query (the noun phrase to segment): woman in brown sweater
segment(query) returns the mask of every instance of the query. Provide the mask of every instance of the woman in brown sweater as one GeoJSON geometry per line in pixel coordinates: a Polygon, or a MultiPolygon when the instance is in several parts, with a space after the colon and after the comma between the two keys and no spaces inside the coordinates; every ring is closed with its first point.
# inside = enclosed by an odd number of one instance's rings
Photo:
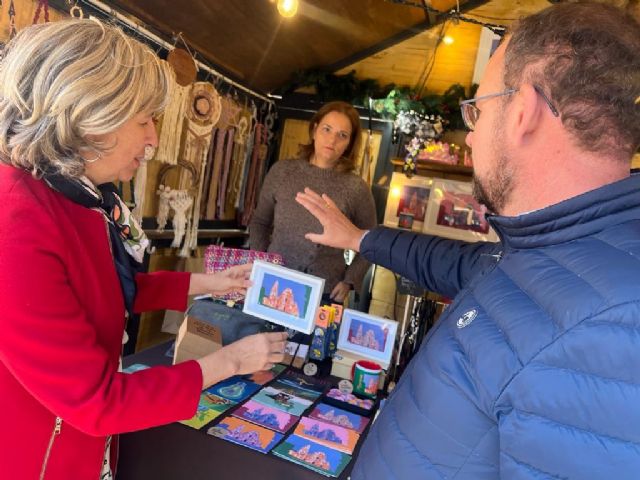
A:
{"type": "Polygon", "coordinates": [[[332,300],[342,303],[351,288],[359,289],[369,263],[357,255],[350,266],[346,265],[343,250],[314,244],[305,238],[305,233],[322,231],[321,223],[294,200],[297,193],[308,187],[319,193],[327,193],[346,216],[361,229],[369,229],[376,225],[376,213],[373,198],[367,184],[353,172],[356,162],[357,145],[360,138],[360,121],[358,113],[350,104],[343,102],[331,102],[326,104],[312,117],[309,128],[310,144],[302,145],[297,159],[280,161],[273,165],[265,179],[257,206],[249,226],[250,247],[257,250],[275,252],[283,255],[287,267],[324,278],[325,282],[325,292],[332,300]]]}

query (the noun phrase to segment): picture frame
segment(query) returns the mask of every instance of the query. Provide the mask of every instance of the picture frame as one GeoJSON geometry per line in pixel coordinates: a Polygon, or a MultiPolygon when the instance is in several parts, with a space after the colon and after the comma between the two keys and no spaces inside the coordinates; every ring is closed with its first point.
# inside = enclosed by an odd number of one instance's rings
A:
{"type": "Polygon", "coordinates": [[[484,241],[495,242],[499,241],[498,237],[485,218],[487,211],[486,207],[478,202],[473,196],[471,183],[453,180],[442,180],[434,181],[428,205],[423,233],[470,242],[484,241]]]}
{"type": "Polygon", "coordinates": [[[390,183],[383,225],[390,227],[421,232],[422,230],[426,214],[427,204],[433,182],[432,178],[414,175],[410,178],[399,172],[394,172],[390,183]]]}
{"type": "Polygon", "coordinates": [[[499,45],[501,40],[501,37],[486,27],[482,27],[480,36],[474,69],[472,83],[479,84],[481,80],[489,60],[492,55],[499,45]]]}
{"type": "Polygon", "coordinates": [[[324,279],[303,273],[264,261],[256,260],[253,264],[250,279],[253,284],[247,291],[243,308],[243,312],[285,327],[308,334],[313,331],[314,321],[324,288],[324,279]]]}
{"type": "Polygon", "coordinates": [[[384,318],[345,308],[337,346],[338,349],[353,353],[365,358],[381,363],[384,368],[390,364],[397,331],[398,323],[394,320],[384,318]]]}

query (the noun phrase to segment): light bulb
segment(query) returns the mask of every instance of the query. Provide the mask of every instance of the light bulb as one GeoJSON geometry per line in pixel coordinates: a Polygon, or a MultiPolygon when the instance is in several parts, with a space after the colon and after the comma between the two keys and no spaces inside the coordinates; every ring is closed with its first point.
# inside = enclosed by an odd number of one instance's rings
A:
{"type": "Polygon", "coordinates": [[[454,38],[448,35],[445,35],[442,40],[445,45],[451,45],[453,42],[454,44],[454,38]]]}
{"type": "Polygon", "coordinates": [[[299,0],[278,0],[277,5],[277,9],[280,15],[286,18],[293,17],[297,12],[299,4],[299,0]]]}

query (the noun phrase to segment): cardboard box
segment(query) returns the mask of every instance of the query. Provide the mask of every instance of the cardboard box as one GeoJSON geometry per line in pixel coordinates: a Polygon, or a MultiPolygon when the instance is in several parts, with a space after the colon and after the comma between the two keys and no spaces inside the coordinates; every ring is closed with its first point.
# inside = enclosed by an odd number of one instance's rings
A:
{"type": "MultiPolygon", "coordinates": [[[[354,363],[359,360],[370,360],[368,359],[340,349],[337,350],[333,359],[332,366],[331,375],[342,378],[352,380],[351,371],[354,363]]],[[[381,364],[383,371],[380,376],[379,389],[383,388],[386,375],[389,365],[387,364],[381,364]]]]}
{"type": "Polygon", "coordinates": [[[176,364],[187,360],[198,359],[219,349],[222,347],[222,336],[219,328],[208,323],[196,317],[189,315],[184,320],[178,332],[174,354],[174,358],[173,363],[176,364]]]}

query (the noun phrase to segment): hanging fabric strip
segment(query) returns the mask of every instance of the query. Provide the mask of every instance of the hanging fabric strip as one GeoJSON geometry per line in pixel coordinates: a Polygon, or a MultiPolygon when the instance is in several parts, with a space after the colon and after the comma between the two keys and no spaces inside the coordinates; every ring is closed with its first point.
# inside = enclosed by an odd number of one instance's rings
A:
{"type": "Polygon", "coordinates": [[[218,128],[212,128],[211,140],[207,154],[205,170],[202,180],[203,183],[201,195],[202,200],[200,203],[200,210],[199,215],[201,220],[205,218],[207,203],[211,181],[211,177],[213,169],[214,156],[216,147],[217,132],[218,128]]]}
{"type": "Polygon", "coordinates": [[[249,222],[255,205],[256,195],[256,190],[258,187],[261,158],[266,158],[267,140],[267,132],[265,126],[260,123],[256,125],[255,133],[254,148],[253,148],[251,165],[247,182],[242,220],[242,225],[246,226],[249,222]]]}
{"type": "Polygon", "coordinates": [[[224,158],[224,141],[226,134],[226,130],[222,129],[218,129],[216,140],[216,151],[215,151],[213,168],[211,176],[211,182],[209,188],[209,193],[207,201],[207,205],[204,219],[213,220],[215,216],[218,187],[222,165],[224,158]]]}
{"type": "Polygon", "coordinates": [[[49,9],[48,0],[39,0],[38,5],[35,12],[32,24],[37,24],[39,19],[41,10],[44,8],[44,19],[45,23],[49,23],[49,9]]]}
{"type": "Polygon", "coordinates": [[[244,160],[242,163],[242,170],[240,176],[240,184],[238,197],[236,200],[235,207],[240,215],[244,210],[244,202],[250,163],[251,160],[254,144],[255,129],[258,121],[257,116],[258,109],[254,102],[252,102],[251,113],[251,118],[244,160]]]}
{"type": "Polygon", "coordinates": [[[217,206],[217,218],[222,218],[224,214],[224,208],[226,196],[229,173],[231,166],[231,160],[234,148],[234,139],[235,129],[231,127],[227,132],[225,151],[225,158],[221,173],[222,178],[219,184],[217,206]]]}
{"type": "Polygon", "coordinates": [[[16,36],[17,32],[15,22],[15,18],[16,16],[14,2],[15,1],[11,0],[9,6],[9,11],[8,9],[9,17],[9,39],[12,39],[16,36]]]}

